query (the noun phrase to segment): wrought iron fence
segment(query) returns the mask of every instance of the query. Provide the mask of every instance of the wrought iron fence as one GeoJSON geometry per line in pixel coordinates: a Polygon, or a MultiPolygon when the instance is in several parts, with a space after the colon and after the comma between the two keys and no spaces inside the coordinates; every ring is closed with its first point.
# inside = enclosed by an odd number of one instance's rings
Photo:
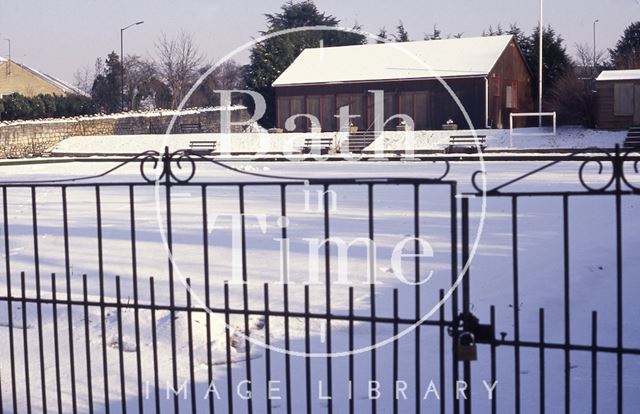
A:
{"type": "MultiPolygon", "coordinates": [[[[622,412],[632,409],[624,396],[626,358],[640,357],[640,348],[624,345],[623,256],[623,199],[640,193],[630,174],[638,173],[638,160],[630,153],[576,154],[549,162],[517,178],[483,191],[480,172],[471,177],[473,191],[460,195],[458,182],[449,178],[449,163],[443,163],[444,172],[435,178],[334,178],[283,177],[261,172],[241,171],[187,151],[146,152],[103,173],[89,177],[1,183],[5,286],[0,298],[0,309],[6,312],[5,341],[10,363],[0,367],[0,412],[144,412],[179,411],[240,412],[363,411],[522,412],[522,353],[532,349],[538,356],[537,410],[549,409],[548,384],[557,374],[563,377],[562,409],[553,402],[552,412],[572,410],[572,354],[590,354],[590,411],[599,411],[599,359],[615,356],[615,404],[606,410],[622,412]],[[260,187],[270,191],[281,218],[289,217],[288,189],[318,186],[320,198],[319,219],[322,240],[328,241],[334,231],[330,190],[338,186],[363,189],[363,223],[367,240],[378,239],[375,193],[386,187],[406,187],[409,195],[407,216],[413,239],[412,284],[397,284],[381,293],[381,286],[370,282],[361,296],[356,286],[335,285],[337,249],[327,242],[322,245],[323,283],[294,286],[289,283],[254,282],[248,267],[253,251],[248,245],[247,190],[260,187]],[[590,344],[572,340],[570,200],[580,197],[612,198],[615,241],[615,345],[601,343],[598,313],[591,312],[590,344]],[[521,336],[521,287],[519,207],[523,198],[560,199],[561,207],[563,340],[548,339],[544,308],[538,310],[537,340],[521,336]],[[487,312],[474,306],[474,271],[470,196],[509,200],[512,330],[497,323],[495,305],[488,306],[488,320],[475,316],[487,312]],[[240,214],[240,284],[218,276],[211,259],[209,231],[212,188],[224,188],[240,214]],[[424,265],[419,256],[425,195],[435,190],[444,201],[450,279],[431,296],[422,286],[424,265]],[[202,238],[194,242],[201,250],[201,274],[181,282],[175,260],[176,230],[175,190],[187,188],[200,196],[194,220],[202,238]],[[96,274],[74,274],[70,236],[74,223],[69,210],[69,193],[78,190],[91,193],[94,199],[83,207],[94,212],[96,274]],[[159,278],[140,265],[139,197],[142,189],[154,189],[165,250],[160,249],[157,256],[166,263],[165,296],[159,295],[159,278]],[[105,261],[113,259],[105,247],[104,193],[114,188],[122,192],[124,219],[120,217],[128,241],[130,274],[118,276],[105,271],[105,261]],[[43,190],[59,194],[63,269],[56,275],[43,272],[39,196],[43,190]],[[578,160],[577,187],[564,191],[530,191],[518,189],[525,180],[557,165],[578,160]],[[513,401],[500,401],[501,386],[491,390],[492,398],[480,401],[473,371],[488,372],[488,384],[509,382],[498,373],[502,365],[513,372],[513,401]],[[211,163],[240,173],[251,180],[199,180],[196,168],[211,163]],[[32,244],[32,272],[15,272],[25,262],[13,258],[12,241],[19,238],[32,244]],[[11,197],[18,197],[31,224],[15,229],[11,224],[11,197]],[[138,166],[140,180],[111,181],[114,171],[138,166]],[[562,366],[550,365],[547,360],[551,351],[562,352],[562,366]],[[593,185],[586,175],[592,165],[598,178],[607,177],[593,185]],[[425,319],[425,306],[434,305],[435,314],[425,319]],[[224,325],[223,338],[216,337],[215,325],[224,325]],[[500,357],[504,349],[512,350],[513,358],[500,357]],[[160,340],[166,332],[168,347],[160,340]],[[367,398],[359,398],[365,386],[367,398]],[[461,280],[461,295],[455,288],[461,280]]],[[[280,240],[290,239],[288,226],[280,226],[280,240]]]]}

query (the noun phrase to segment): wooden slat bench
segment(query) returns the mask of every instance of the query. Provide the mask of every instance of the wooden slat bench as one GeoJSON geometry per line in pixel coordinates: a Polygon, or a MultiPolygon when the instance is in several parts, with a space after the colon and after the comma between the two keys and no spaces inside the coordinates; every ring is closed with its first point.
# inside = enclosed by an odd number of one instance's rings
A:
{"type": "MultiPolygon", "coordinates": [[[[464,153],[472,153],[477,151],[476,141],[473,135],[451,135],[450,138],[449,144],[445,151],[447,153],[463,152],[464,153]]],[[[486,135],[477,135],[477,144],[482,152],[486,147],[486,135]]]]}
{"type": "Polygon", "coordinates": [[[180,129],[182,133],[196,133],[201,132],[201,124],[199,123],[182,123],[184,124],[180,124],[180,129]]]}
{"type": "Polygon", "coordinates": [[[324,137],[320,138],[306,138],[303,146],[300,151],[305,154],[313,153],[318,154],[324,154],[328,153],[329,149],[333,142],[333,138],[329,137],[324,137]]]}
{"type": "Polygon", "coordinates": [[[205,153],[211,153],[215,151],[217,146],[217,141],[190,141],[189,149],[194,152],[205,153]]]}

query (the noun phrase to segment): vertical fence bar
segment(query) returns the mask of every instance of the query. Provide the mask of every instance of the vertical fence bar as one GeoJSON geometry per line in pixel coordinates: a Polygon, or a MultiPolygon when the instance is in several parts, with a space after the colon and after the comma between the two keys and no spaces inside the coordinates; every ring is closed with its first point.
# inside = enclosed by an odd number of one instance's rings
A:
{"type": "MultiPolygon", "coordinates": [[[[203,235],[203,261],[205,298],[205,302],[207,309],[206,316],[207,336],[207,376],[208,380],[207,384],[211,384],[213,380],[213,370],[211,344],[212,340],[211,335],[211,314],[210,309],[211,305],[210,298],[210,290],[209,255],[209,244],[208,221],[207,192],[207,186],[202,184],[201,191],[202,223],[203,235]]],[[[209,398],[209,413],[215,413],[214,402],[214,398],[209,398]]]]}
{"type": "MultiPolygon", "coordinates": [[[[288,257],[285,257],[283,261],[283,270],[285,279],[283,284],[284,304],[285,351],[289,351],[290,347],[289,324],[289,307],[288,286],[289,280],[288,257]]],[[[287,413],[291,414],[292,410],[291,383],[291,364],[289,352],[285,352],[285,388],[287,413]]],[[[283,218],[282,222],[281,235],[283,242],[287,240],[287,227],[285,218],[287,217],[286,202],[286,187],[283,183],[280,187],[281,215],[283,218]]],[[[285,247],[284,251],[286,255],[288,251],[285,247]]]]}
{"type": "Polygon", "coordinates": [[[106,337],[106,314],[105,303],[104,268],[103,245],[102,222],[101,199],[100,185],[95,185],[96,209],[96,224],[98,248],[98,268],[99,284],[100,306],[100,322],[101,336],[102,358],[102,365],[104,400],[105,414],[110,414],[109,388],[108,379],[108,363],[106,337]]]}
{"type": "MultiPolygon", "coordinates": [[[[42,290],[40,276],[36,280],[36,285],[37,311],[38,336],[39,348],[39,360],[42,389],[42,411],[47,413],[47,404],[46,391],[47,383],[45,380],[45,368],[44,345],[43,329],[42,306],[41,299],[42,301],[42,290]]],[[[0,412],[3,412],[1,405],[3,404],[0,402],[0,412]]],[[[2,399],[0,391],[0,400],[2,399]]]]}
{"type": "Polygon", "coordinates": [[[54,350],[54,357],[56,380],[57,403],[58,413],[63,413],[62,401],[61,380],[59,343],[58,326],[57,297],[56,278],[55,273],[52,273],[51,278],[52,300],[53,302],[52,307],[52,311],[54,350]]]}
{"type": "Polygon", "coordinates": [[[121,293],[120,276],[115,276],[116,288],[117,311],[116,309],[117,318],[118,344],[119,362],[120,386],[121,408],[121,412],[124,414],[127,412],[126,395],[125,374],[123,341],[122,320],[122,310],[121,293]]]}
{"type": "Polygon", "coordinates": [[[149,280],[150,298],[151,320],[152,348],[153,363],[154,385],[155,412],[160,413],[160,397],[159,374],[159,365],[157,343],[157,329],[156,327],[157,323],[156,312],[155,289],[155,285],[154,278],[150,276],[149,280]]]}
{"type": "MultiPolygon", "coordinates": [[[[26,307],[27,305],[26,298],[25,272],[20,272],[21,298],[21,317],[23,338],[23,355],[25,371],[25,388],[27,413],[31,414],[31,395],[30,372],[28,341],[27,316],[26,307]]],[[[15,329],[12,325],[10,329],[15,329]]]]}
{"type": "Polygon", "coordinates": [[[349,382],[349,413],[352,414],[355,412],[355,405],[353,393],[354,387],[354,357],[353,353],[354,347],[354,291],[353,286],[350,286],[348,290],[349,313],[348,334],[348,339],[349,353],[348,360],[349,382]]]}
{"type": "MultiPolygon", "coordinates": [[[[398,308],[398,289],[393,289],[393,316],[394,320],[393,325],[393,333],[394,337],[393,346],[393,383],[392,392],[393,410],[394,414],[398,414],[398,406],[397,389],[399,369],[398,348],[398,343],[400,339],[397,338],[398,332],[398,321],[399,317],[398,308]]],[[[417,388],[415,393],[419,394],[419,388],[417,388]]],[[[416,366],[416,370],[419,370],[419,366],[416,366]]],[[[419,325],[416,329],[416,331],[419,330],[419,325]]]]}
{"type": "MultiPolygon", "coordinates": [[[[377,381],[377,372],[376,365],[377,361],[376,354],[377,352],[375,347],[376,339],[376,330],[375,317],[376,313],[375,304],[375,281],[374,279],[370,285],[371,309],[371,316],[372,320],[371,329],[371,347],[372,345],[371,354],[371,381],[377,381]]],[[[373,194],[373,184],[368,184],[368,224],[369,238],[373,243],[374,237],[374,223],[373,219],[374,215],[373,194]]],[[[372,412],[377,412],[377,399],[371,399],[372,405],[372,412]]]]}
{"type": "Polygon", "coordinates": [[[46,383],[47,385],[44,358],[43,328],[42,321],[41,285],[39,250],[39,239],[37,213],[37,206],[36,187],[31,187],[32,220],[34,252],[34,262],[35,278],[37,305],[38,333],[38,340],[40,367],[40,376],[42,387],[41,393],[42,401],[42,411],[47,413],[46,383]]]}
{"type": "MultiPolygon", "coordinates": [[[[462,280],[463,312],[466,318],[470,313],[470,274],[469,251],[469,199],[465,197],[461,199],[462,215],[462,259],[463,265],[468,266],[462,280]]],[[[463,403],[465,414],[471,413],[472,399],[471,366],[470,361],[463,361],[463,374],[466,387],[465,393],[468,394],[463,403]]]]}
{"type": "MultiPolygon", "coordinates": [[[[375,346],[377,334],[376,333],[376,307],[375,284],[371,282],[370,287],[370,300],[371,308],[370,312],[371,322],[371,326],[370,339],[372,348],[371,353],[371,381],[377,381],[376,358],[376,352],[375,346]]],[[[372,408],[372,413],[377,412],[377,408],[376,399],[371,398],[371,402],[372,408]]]]}
{"type": "MultiPolygon", "coordinates": [[[[288,232],[287,227],[288,223],[286,203],[286,184],[281,184],[280,188],[281,212],[280,211],[282,223],[281,228],[281,237],[284,244],[288,247],[288,232]]],[[[289,269],[288,267],[289,263],[288,256],[289,252],[288,248],[284,248],[282,252],[283,256],[283,260],[282,266],[284,283],[289,283],[289,269]]]]}
{"type": "MultiPolygon", "coordinates": [[[[243,287],[242,285],[243,303],[244,336],[245,356],[245,362],[247,385],[247,392],[252,393],[252,377],[250,351],[249,330],[249,308],[248,289],[247,266],[246,239],[245,201],[244,198],[244,185],[239,185],[239,207],[241,218],[241,250],[243,287]]],[[[253,403],[251,398],[247,398],[247,408],[249,414],[253,414],[253,403]]]]}
{"type": "Polygon", "coordinates": [[[616,334],[617,352],[617,373],[616,377],[617,387],[617,410],[619,414],[623,413],[623,357],[622,353],[623,343],[623,294],[622,296],[623,283],[622,272],[623,274],[622,251],[622,226],[621,207],[622,199],[621,180],[623,172],[623,161],[620,155],[620,149],[618,143],[616,146],[614,167],[615,183],[615,198],[616,220],[616,314],[617,330],[616,334]]]}
{"type": "Polygon", "coordinates": [[[67,298],[68,302],[67,307],[67,313],[69,349],[69,354],[70,358],[69,362],[71,387],[72,407],[73,413],[77,414],[77,400],[76,387],[75,364],[74,348],[73,329],[73,308],[71,304],[71,273],[70,256],[69,241],[68,218],[67,189],[64,185],[62,189],[63,227],[65,266],[66,286],[67,298]]]}
{"type": "MultiPolygon", "coordinates": [[[[330,355],[332,351],[331,307],[331,281],[330,258],[330,231],[329,208],[329,187],[325,184],[323,188],[324,220],[325,252],[325,272],[326,326],[326,353],[329,355],[326,360],[327,375],[328,403],[328,413],[333,414],[333,389],[332,366],[332,359],[330,355]]],[[[371,193],[369,193],[370,212],[372,211],[371,202],[371,193]]]]}
{"type": "Polygon", "coordinates": [[[232,377],[231,356],[230,322],[229,301],[229,288],[228,281],[224,281],[224,307],[225,327],[226,363],[227,385],[227,396],[228,408],[227,406],[228,413],[233,414],[233,394],[232,389],[233,381],[232,377]]]}
{"type": "MultiPolygon", "coordinates": [[[[491,378],[492,384],[496,384],[497,378],[497,366],[496,355],[496,343],[495,338],[492,338],[490,349],[491,378]]],[[[497,386],[492,393],[491,404],[491,410],[492,414],[497,414],[497,386]]],[[[490,323],[493,328],[495,328],[496,319],[495,314],[495,306],[491,305],[490,308],[490,323]]]]}
{"type": "Polygon", "coordinates": [[[134,314],[134,331],[136,346],[136,367],[138,398],[138,408],[139,412],[143,412],[143,394],[142,373],[141,350],[140,328],[139,309],[138,305],[139,301],[138,286],[136,233],[135,218],[135,201],[134,186],[129,184],[130,235],[131,243],[132,275],[133,290],[134,314]]]}
{"type": "Polygon", "coordinates": [[[565,336],[564,369],[565,397],[565,405],[564,409],[566,413],[570,412],[571,387],[570,356],[570,350],[569,346],[571,342],[570,337],[571,333],[570,306],[570,270],[569,247],[569,235],[568,212],[568,195],[563,195],[563,234],[564,278],[564,332],[565,336]]]}
{"type": "MultiPolygon", "coordinates": [[[[178,384],[177,353],[176,337],[175,314],[175,297],[174,274],[173,256],[172,215],[171,190],[172,185],[171,180],[171,161],[168,147],[165,147],[164,153],[162,158],[163,162],[163,173],[165,192],[166,226],[166,234],[169,284],[170,310],[170,329],[171,343],[172,365],[172,374],[173,390],[178,390],[178,384]]],[[[174,392],[174,412],[179,412],[179,393],[174,392]]],[[[162,185],[158,181],[157,185],[162,185]]]]}
{"type": "Polygon", "coordinates": [[[309,285],[305,283],[304,290],[304,301],[305,323],[305,354],[306,352],[305,361],[305,379],[306,401],[306,411],[310,414],[312,413],[312,403],[311,380],[311,357],[309,356],[311,352],[310,343],[311,334],[310,333],[309,304],[310,300],[309,299],[310,292],[309,291],[309,285]]]}
{"type": "MultiPolygon", "coordinates": [[[[451,237],[451,283],[453,287],[458,278],[458,259],[457,208],[457,184],[452,182],[450,196],[450,225],[451,237]]],[[[454,414],[459,414],[460,410],[457,398],[457,382],[459,378],[459,367],[457,355],[457,330],[453,329],[452,344],[452,404],[454,414]]],[[[458,317],[458,299],[457,288],[451,294],[451,319],[458,317]]]]}
{"type": "Polygon", "coordinates": [[[263,287],[264,297],[265,321],[264,320],[265,338],[265,375],[267,391],[266,394],[266,400],[267,414],[272,414],[272,408],[270,391],[271,373],[271,350],[270,333],[271,335],[270,326],[270,317],[269,294],[269,287],[268,283],[264,283],[263,287]]]}
{"type": "Polygon", "coordinates": [[[102,372],[103,378],[103,388],[105,404],[105,411],[107,414],[110,410],[109,385],[108,378],[107,351],[106,326],[106,306],[103,285],[101,282],[100,301],[101,325],[101,333],[102,359],[103,368],[102,372]]]}
{"type": "Polygon", "coordinates": [[[82,280],[83,289],[84,315],[85,347],[85,354],[87,381],[87,389],[88,393],[87,395],[90,413],[94,412],[92,381],[91,361],[90,338],[89,308],[88,301],[88,296],[87,275],[83,273],[82,280]]]}
{"type": "Polygon", "coordinates": [[[187,322],[188,337],[189,369],[190,378],[191,408],[192,412],[195,413],[197,409],[196,392],[195,372],[194,359],[193,330],[192,315],[191,282],[188,277],[186,280],[187,312],[188,324],[187,322]]]}
{"type": "MultiPolygon", "coordinates": [[[[413,188],[414,210],[414,250],[415,254],[414,263],[414,278],[415,286],[414,291],[415,313],[415,319],[420,321],[421,317],[420,272],[420,244],[419,240],[420,234],[420,214],[419,185],[415,183],[413,188]]],[[[420,337],[421,331],[419,325],[415,330],[415,358],[416,364],[414,381],[416,385],[416,390],[421,390],[421,356],[420,337]]],[[[420,392],[416,391],[415,398],[416,414],[420,413],[420,392]]],[[[396,408],[397,410],[397,398],[395,398],[396,408]]]]}
{"type": "Polygon", "coordinates": [[[596,414],[598,410],[597,409],[597,395],[598,391],[597,384],[598,369],[597,364],[598,360],[597,357],[598,335],[598,327],[597,312],[593,310],[592,315],[592,338],[591,367],[591,398],[592,414],[596,414]]]}
{"type": "Polygon", "coordinates": [[[545,324],[544,309],[540,307],[539,312],[539,340],[540,344],[539,355],[539,364],[540,376],[539,381],[540,395],[540,399],[539,403],[540,407],[540,414],[545,414],[546,405],[545,398],[545,393],[546,389],[545,382],[545,366],[546,368],[545,359],[545,324]]]}
{"type": "Polygon", "coordinates": [[[516,196],[512,196],[512,243],[513,265],[513,307],[514,329],[514,363],[515,407],[515,412],[520,413],[521,394],[520,375],[520,337],[519,296],[519,280],[518,273],[519,269],[518,260],[518,200],[516,196]]]}
{"type": "MultiPolygon", "coordinates": [[[[445,405],[446,397],[446,392],[445,353],[445,310],[444,304],[439,307],[439,363],[440,387],[441,397],[439,401],[440,403],[440,414],[445,413],[446,403],[445,405]]],[[[439,289],[439,302],[442,303],[444,296],[444,289],[439,289]]]]}
{"type": "Polygon", "coordinates": [[[11,356],[10,363],[11,374],[12,404],[13,412],[18,413],[17,403],[16,386],[15,374],[16,375],[14,342],[13,323],[13,304],[11,290],[11,279],[10,256],[9,229],[8,214],[7,187],[2,187],[3,195],[3,216],[5,261],[6,271],[7,298],[9,332],[9,351],[11,356]]]}
{"type": "Polygon", "coordinates": [[[283,286],[284,313],[285,347],[285,367],[285,385],[286,399],[287,413],[291,413],[292,402],[291,387],[291,364],[289,352],[290,348],[290,328],[289,321],[290,317],[289,312],[289,286],[286,282],[283,286]]]}

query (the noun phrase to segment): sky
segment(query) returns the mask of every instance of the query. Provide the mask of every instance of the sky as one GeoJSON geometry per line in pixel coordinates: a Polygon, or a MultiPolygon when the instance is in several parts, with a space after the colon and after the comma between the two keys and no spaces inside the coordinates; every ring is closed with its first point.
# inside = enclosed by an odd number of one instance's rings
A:
{"type": "MultiPolygon", "coordinates": [[[[145,24],[130,28],[125,33],[125,54],[136,54],[148,57],[153,56],[156,41],[161,32],[171,37],[183,31],[191,33],[206,58],[213,62],[249,41],[266,27],[264,14],[278,11],[284,0],[234,1],[179,0],[0,0],[0,56],[8,56],[8,43],[4,38],[10,38],[12,59],[73,83],[75,72],[84,67],[92,67],[97,57],[104,58],[111,50],[120,51],[120,28],[142,19],[145,24]]],[[[364,30],[375,33],[383,26],[391,33],[401,19],[412,40],[420,40],[437,25],[443,36],[462,32],[465,37],[481,35],[483,30],[500,23],[504,28],[515,22],[528,33],[538,24],[539,0],[404,0],[384,1],[362,0],[315,0],[319,9],[340,19],[344,26],[361,25],[364,30]]],[[[576,43],[585,43],[592,47],[593,39],[593,21],[597,18],[597,49],[612,48],[629,23],[640,20],[640,0],[546,0],[544,22],[553,26],[565,40],[568,51],[573,55],[576,43]]],[[[248,53],[240,53],[236,58],[242,63],[246,62],[248,53]]]]}

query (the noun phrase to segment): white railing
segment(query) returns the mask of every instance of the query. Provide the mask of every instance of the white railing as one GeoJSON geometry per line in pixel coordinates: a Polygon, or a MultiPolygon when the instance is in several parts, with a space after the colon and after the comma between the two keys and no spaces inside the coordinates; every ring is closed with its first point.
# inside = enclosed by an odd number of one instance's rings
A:
{"type": "Polygon", "coordinates": [[[521,113],[510,113],[510,147],[514,146],[513,145],[513,136],[551,136],[555,137],[557,132],[556,121],[556,112],[525,112],[521,113]],[[539,118],[539,125],[541,125],[542,117],[552,117],[552,132],[546,132],[539,130],[535,130],[533,131],[529,130],[525,132],[514,132],[514,117],[531,117],[535,116],[539,118]]]}

